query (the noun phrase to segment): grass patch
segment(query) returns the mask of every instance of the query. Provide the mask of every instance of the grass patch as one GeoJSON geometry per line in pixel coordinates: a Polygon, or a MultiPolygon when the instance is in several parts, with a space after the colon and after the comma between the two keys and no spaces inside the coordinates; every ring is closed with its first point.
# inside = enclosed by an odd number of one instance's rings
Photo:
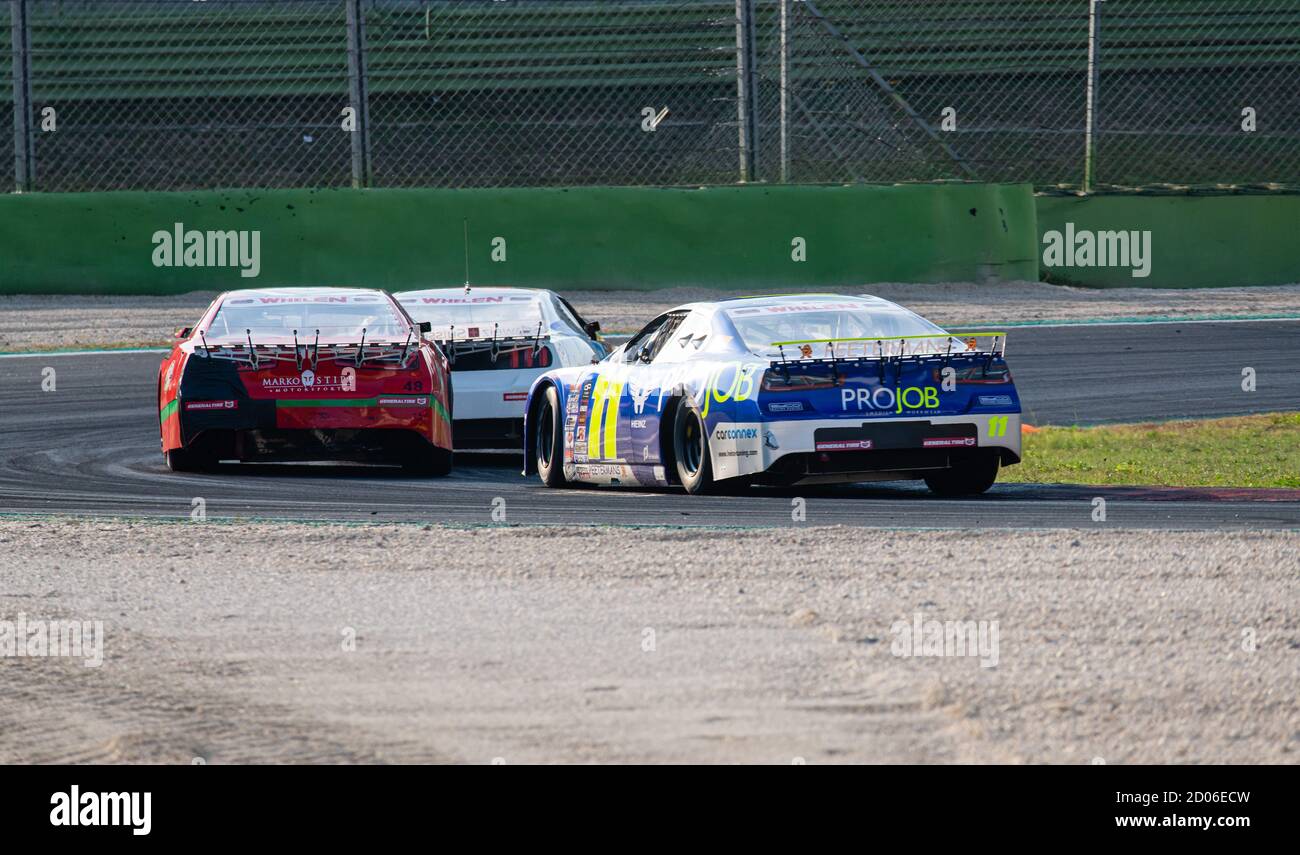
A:
{"type": "Polygon", "coordinates": [[[1145,485],[1300,488],[1300,413],[1277,413],[1218,419],[1085,427],[1045,427],[1023,436],[1023,463],[1004,470],[998,479],[1009,482],[1074,483],[1105,485],[1145,485]]]}

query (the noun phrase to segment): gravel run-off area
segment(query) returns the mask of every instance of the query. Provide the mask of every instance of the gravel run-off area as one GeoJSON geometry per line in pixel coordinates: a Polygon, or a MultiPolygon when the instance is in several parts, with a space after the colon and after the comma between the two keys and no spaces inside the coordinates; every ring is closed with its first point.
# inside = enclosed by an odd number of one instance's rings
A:
{"type": "MultiPolygon", "coordinates": [[[[1151,317],[1300,314],[1300,285],[1210,289],[1089,289],[1030,282],[915,284],[884,283],[835,289],[843,293],[871,293],[900,303],[943,325],[958,325],[1151,317]]],[[[173,296],[0,296],[0,352],[37,349],[121,346],[157,346],[165,343],[176,328],[194,324],[215,295],[212,291],[173,296]]],[[[729,291],[699,288],[675,288],[655,291],[573,291],[564,293],[587,318],[600,321],[607,332],[632,332],[666,309],[688,302],[772,291],[768,289],[729,291]]],[[[794,287],[786,292],[827,291],[794,287]]]]}
{"type": "Polygon", "coordinates": [[[1300,533],[1047,530],[1011,532],[800,529],[471,528],[10,518],[0,522],[0,762],[524,762],[800,762],[1296,763],[1300,756],[1300,533]],[[19,657],[4,651],[4,622],[102,621],[102,665],[89,668],[82,657],[19,657]],[[907,627],[919,621],[978,621],[985,644],[972,655],[909,655],[907,627]]]}

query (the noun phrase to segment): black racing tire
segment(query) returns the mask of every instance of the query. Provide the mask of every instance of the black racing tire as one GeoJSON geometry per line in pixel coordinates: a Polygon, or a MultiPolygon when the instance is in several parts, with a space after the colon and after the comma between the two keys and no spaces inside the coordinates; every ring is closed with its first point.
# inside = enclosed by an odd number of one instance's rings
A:
{"type": "Polygon", "coordinates": [[[165,463],[169,471],[181,473],[188,472],[201,472],[209,470],[214,466],[215,460],[193,448],[187,448],[181,447],[164,452],[165,463]]]}
{"type": "Polygon", "coordinates": [[[451,473],[453,456],[449,450],[431,444],[426,448],[421,450],[417,457],[406,460],[403,464],[404,469],[413,474],[435,477],[446,477],[451,473]]]}
{"type": "Polygon", "coordinates": [[[695,495],[715,492],[717,485],[713,478],[707,431],[703,418],[692,400],[686,399],[679,403],[674,412],[672,438],[674,463],[679,481],[689,494],[695,495]]]}
{"type": "Polygon", "coordinates": [[[537,425],[534,434],[533,451],[537,470],[540,478],[547,487],[557,488],[565,486],[567,482],[563,469],[563,429],[555,386],[548,386],[538,407],[537,425]]]}
{"type": "Polygon", "coordinates": [[[1000,457],[995,453],[988,453],[959,463],[947,469],[937,471],[924,477],[925,482],[931,491],[938,496],[949,497],[977,495],[988,491],[995,483],[1000,467],[1000,457]]]}

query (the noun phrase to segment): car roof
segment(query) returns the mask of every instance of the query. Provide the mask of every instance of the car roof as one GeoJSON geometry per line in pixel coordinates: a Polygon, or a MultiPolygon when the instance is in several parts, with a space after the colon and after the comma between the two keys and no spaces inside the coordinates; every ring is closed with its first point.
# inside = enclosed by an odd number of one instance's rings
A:
{"type": "Polygon", "coordinates": [[[847,305],[866,306],[896,306],[893,302],[871,295],[849,295],[830,293],[802,293],[779,295],[761,295],[723,298],[715,301],[703,301],[682,305],[670,311],[680,311],[736,308],[742,305],[746,307],[758,307],[796,305],[814,302],[819,304],[841,302],[847,305]]]}
{"type": "Polygon", "coordinates": [[[539,299],[549,292],[542,289],[531,289],[507,287],[485,287],[471,286],[468,293],[463,286],[400,291],[393,296],[400,301],[430,297],[440,298],[447,302],[468,303],[504,298],[515,298],[539,299]]]}

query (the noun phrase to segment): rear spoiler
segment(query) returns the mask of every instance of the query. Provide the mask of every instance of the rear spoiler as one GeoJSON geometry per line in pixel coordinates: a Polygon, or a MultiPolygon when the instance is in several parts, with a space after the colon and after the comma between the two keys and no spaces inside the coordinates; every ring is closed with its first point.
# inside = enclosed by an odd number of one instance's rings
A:
{"type": "Polygon", "coordinates": [[[415,341],[411,335],[404,341],[365,341],[365,330],[357,343],[337,343],[321,345],[318,336],[311,342],[298,342],[296,329],[293,344],[256,344],[247,330],[247,343],[238,345],[209,345],[203,331],[199,330],[200,343],[195,344],[194,353],[203,357],[227,360],[258,369],[265,363],[271,364],[293,361],[299,370],[308,357],[314,366],[323,358],[338,361],[352,361],[356,367],[373,362],[395,364],[405,367],[410,354],[416,352],[415,341]]]}
{"type": "MultiPolygon", "coordinates": [[[[465,335],[460,337],[456,335],[457,328],[453,325],[446,327],[446,338],[441,335],[441,329],[437,328],[428,337],[438,343],[446,352],[450,363],[454,365],[459,356],[487,352],[494,363],[500,353],[518,350],[526,346],[530,347],[535,358],[543,343],[550,339],[550,334],[539,321],[535,334],[498,335],[500,324],[494,324],[492,335],[465,335]]],[[[467,331],[471,329],[482,330],[482,327],[463,328],[467,331]]],[[[517,329],[519,325],[511,325],[517,329]]]]}
{"type": "Polygon", "coordinates": [[[778,349],[779,356],[772,360],[772,364],[813,363],[852,360],[895,360],[977,355],[986,356],[990,359],[1005,356],[1006,333],[981,331],[897,336],[840,338],[773,342],[770,346],[778,349]],[[945,341],[947,346],[938,349],[919,345],[909,350],[908,343],[914,341],[945,341]]]}

